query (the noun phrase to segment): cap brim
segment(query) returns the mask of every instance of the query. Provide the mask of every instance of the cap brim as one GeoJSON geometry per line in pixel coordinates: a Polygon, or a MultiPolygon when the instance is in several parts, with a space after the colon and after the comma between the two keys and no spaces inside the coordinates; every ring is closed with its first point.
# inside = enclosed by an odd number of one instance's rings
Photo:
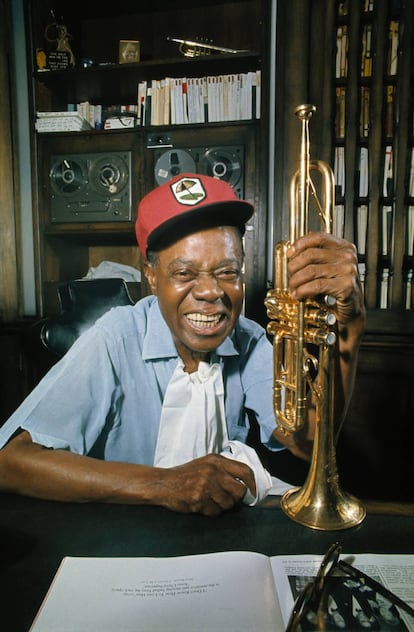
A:
{"type": "Polygon", "coordinates": [[[208,228],[220,226],[237,226],[243,235],[246,223],[252,216],[254,212],[253,206],[248,202],[241,200],[230,200],[225,202],[218,202],[203,206],[199,208],[192,208],[171,218],[152,231],[147,240],[147,250],[159,250],[169,246],[178,240],[192,233],[208,228]]]}

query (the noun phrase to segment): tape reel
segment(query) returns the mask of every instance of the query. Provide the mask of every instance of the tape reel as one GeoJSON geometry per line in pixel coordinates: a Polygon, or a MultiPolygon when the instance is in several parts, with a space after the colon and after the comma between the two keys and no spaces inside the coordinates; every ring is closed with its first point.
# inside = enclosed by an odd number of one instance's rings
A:
{"type": "Polygon", "coordinates": [[[124,189],[128,182],[129,176],[129,169],[124,159],[120,156],[116,155],[108,156],[92,161],[90,172],[90,183],[99,194],[112,196],[119,194],[124,189]]]}
{"type": "Polygon", "coordinates": [[[225,180],[231,185],[238,197],[242,198],[244,194],[244,148],[241,144],[236,146],[194,147],[188,148],[174,148],[166,150],[155,150],[155,162],[154,173],[155,181],[159,185],[182,173],[199,173],[225,180]]]}
{"type": "Polygon", "coordinates": [[[78,222],[123,221],[131,219],[131,152],[118,153],[114,152],[107,153],[59,155],[50,157],[50,205],[52,222],[78,222]]]}
{"type": "Polygon", "coordinates": [[[242,148],[233,148],[227,149],[224,147],[213,147],[205,152],[201,158],[200,163],[200,172],[207,175],[225,180],[235,189],[241,180],[243,173],[243,163],[242,148]]]}
{"type": "Polygon", "coordinates": [[[51,187],[57,195],[70,196],[68,197],[75,195],[85,188],[87,183],[87,175],[84,164],[81,161],[68,157],[54,163],[50,173],[51,187]]]}
{"type": "Polygon", "coordinates": [[[156,162],[154,172],[155,179],[157,184],[160,185],[181,173],[192,173],[196,172],[196,163],[188,151],[181,149],[170,149],[160,155],[156,162]]]}

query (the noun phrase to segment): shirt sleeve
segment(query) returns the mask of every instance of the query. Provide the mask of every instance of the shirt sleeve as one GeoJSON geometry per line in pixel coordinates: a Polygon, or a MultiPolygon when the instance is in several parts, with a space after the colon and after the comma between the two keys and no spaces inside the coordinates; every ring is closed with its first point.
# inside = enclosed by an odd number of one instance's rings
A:
{"type": "Polygon", "coordinates": [[[117,421],[117,401],[121,395],[116,366],[116,353],[110,339],[100,328],[91,328],[80,337],[61,360],[53,367],[0,430],[0,447],[2,447],[19,428],[27,430],[31,435],[33,441],[47,447],[65,449],[81,454],[87,454],[91,449],[106,425],[114,425],[117,421]]]}

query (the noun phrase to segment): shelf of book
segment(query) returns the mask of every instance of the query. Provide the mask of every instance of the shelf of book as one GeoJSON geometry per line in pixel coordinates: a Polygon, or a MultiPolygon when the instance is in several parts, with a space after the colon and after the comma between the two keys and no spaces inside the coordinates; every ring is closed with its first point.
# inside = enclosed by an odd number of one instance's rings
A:
{"type": "Polygon", "coordinates": [[[413,255],[413,202],[414,188],[412,68],[413,52],[412,39],[413,18],[409,3],[368,1],[362,4],[351,1],[338,2],[336,8],[336,53],[333,82],[334,90],[334,167],[336,182],[336,225],[338,233],[351,239],[357,246],[361,277],[364,287],[366,304],[369,309],[413,309],[412,279],[414,266],[413,255]]]}

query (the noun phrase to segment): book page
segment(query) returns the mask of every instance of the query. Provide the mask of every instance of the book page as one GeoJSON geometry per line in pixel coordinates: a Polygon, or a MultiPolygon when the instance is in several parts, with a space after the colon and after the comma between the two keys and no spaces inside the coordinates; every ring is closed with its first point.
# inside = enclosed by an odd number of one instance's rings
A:
{"type": "Polygon", "coordinates": [[[270,632],[283,629],[280,612],[276,602],[274,582],[268,557],[256,552],[228,552],[170,558],[64,558],[46,598],[32,627],[31,632],[152,632],[251,632],[255,630],[270,632]]]}
{"type": "MultiPolygon", "coordinates": [[[[341,599],[339,595],[328,604],[328,611],[331,619],[332,629],[344,629],[348,632],[362,629],[407,631],[414,632],[414,618],[406,614],[403,610],[390,607],[390,603],[379,595],[367,590],[364,595],[361,595],[361,586],[357,587],[350,580],[349,585],[349,597],[341,599]],[[357,617],[361,610],[361,603],[367,603],[372,617],[371,625],[358,623],[357,617]],[[333,619],[340,610],[340,602],[346,605],[348,612],[344,614],[345,625],[341,625],[340,617],[337,617],[337,625],[333,619]]],[[[382,584],[414,608],[414,555],[342,554],[341,558],[382,584]]],[[[306,555],[300,556],[278,556],[271,558],[271,562],[284,624],[288,622],[295,600],[308,582],[313,580],[316,575],[323,556],[306,555]]]]}

